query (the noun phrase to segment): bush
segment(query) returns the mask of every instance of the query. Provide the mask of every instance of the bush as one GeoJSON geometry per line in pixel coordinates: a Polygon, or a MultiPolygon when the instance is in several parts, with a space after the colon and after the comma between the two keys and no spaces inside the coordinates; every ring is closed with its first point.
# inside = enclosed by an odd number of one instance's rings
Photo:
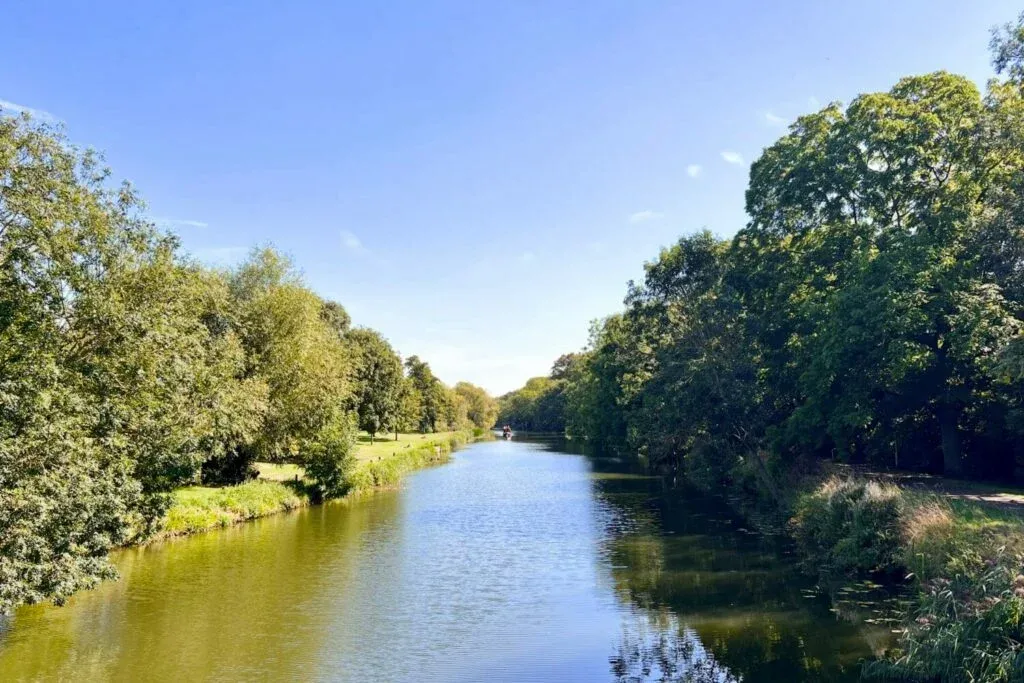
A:
{"type": "Polygon", "coordinates": [[[350,479],[356,467],[356,460],[354,450],[356,431],[350,419],[339,416],[330,422],[320,433],[316,439],[307,445],[304,468],[307,476],[312,479],[321,495],[326,498],[342,496],[350,487],[350,479]]]}
{"type": "Polygon", "coordinates": [[[892,572],[904,568],[902,548],[902,516],[904,505],[903,493],[895,486],[857,480],[832,478],[811,493],[798,500],[794,520],[794,534],[809,563],[824,572],[854,575],[872,572],[892,572]]]}

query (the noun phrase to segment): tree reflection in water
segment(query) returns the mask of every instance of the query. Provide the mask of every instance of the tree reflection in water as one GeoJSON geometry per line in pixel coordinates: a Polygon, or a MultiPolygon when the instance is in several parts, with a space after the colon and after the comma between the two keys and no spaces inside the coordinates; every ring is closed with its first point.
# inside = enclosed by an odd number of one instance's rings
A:
{"type": "Polygon", "coordinates": [[[608,567],[610,581],[626,613],[624,635],[609,659],[613,681],[713,682],[745,681],[828,682],[853,681],[859,678],[859,662],[885,641],[868,632],[875,626],[838,621],[826,598],[810,587],[777,541],[749,532],[721,501],[677,491],[666,491],[657,480],[624,476],[616,477],[598,460],[594,484],[604,539],[601,550],[608,567]]]}
{"type": "Polygon", "coordinates": [[[653,629],[643,623],[643,619],[639,618],[633,628],[625,631],[615,654],[609,658],[610,669],[615,681],[622,683],[637,683],[643,681],[657,681],[661,683],[727,683],[739,680],[724,667],[719,665],[711,654],[707,652],[694,632],[681,626],[673,616],[667,628],[655,625],[653,629]]]}

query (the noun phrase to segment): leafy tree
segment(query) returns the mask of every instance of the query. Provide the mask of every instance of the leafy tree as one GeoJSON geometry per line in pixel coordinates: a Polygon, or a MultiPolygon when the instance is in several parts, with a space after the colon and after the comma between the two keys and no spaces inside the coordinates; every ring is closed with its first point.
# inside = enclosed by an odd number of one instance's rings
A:
{"type": "Polygon", "coordinates": [[[377,332],[364,328],[357,328],[349,332],[346,337],[353,351],[353,404],[358,417],[358,426],[370,434],[372,442],[378,432],[385,432],[397,428],[399,407],[404,379],[401,359],[384,338],[377,332]]]}
{"type": "Polygon", "coordinates": [[[344,337],[350,330],[351,326],[351,319],[348,313],[342,305],[333,301],[325,301],[322,306],[321,311],[321,317],[330,329],[334,330],[340,337],[344,337]]]}
{"type": "Polygon", "coordinates": [[[795,377],[794,416],[805,433],[817,421],[822,432],[846,453],[870,444],[876,434],[888,440],[896,424],[924,417],[936,424],[946,473],[961,473],[963,410],[983,391],[981,369],[989,350],[1003,344],[1016,325],[1004,298],[987,273],[977,269],[978,238],[987,217],[986,197],[1020,167],[1018,156],[988,142],[991,113],[970,80],[944,73],[902,79],[890,92],[860,96],[843,112],[835,105],[801,120],[753,165],[747,207],[753,221],[737,240],[748,265],[765,248],[784,252],[783,258],[764,260],[749,272],[772,297],[749,298],[760,321],[773,315],[764,304],[779,305],[784,320],[781,329],[800,335],[785,348],[762,332],[760,337],[772,354],[795,355],[803,376],[795,377]]]}
{"type": "Polygon", "coordinates": [[[192,479],[209,452],[247,438],[261,408],[258,388],[239,383],[237,343],[229,334],[195,315],[211,293],[205,275],[176,261],[176,243],[141,218],[141,205],[131,187],[108,188],[109,173],[94,154],[71,148],[59,133],[23,118],[0,118],[0,610],[50,597],[58,601],[112,573],[104,557],[108,549],[147,532],[162,516],[168,490],[192,479]],[[243,400],[250,388],[256,397],[243,400]]]}
{"type": "Polygon", "coordinates": [[[483,389],[468,382],[460,382],[455,385],[454,390],[462,398],[466,405],[466,417],[476,428],[487,429],[495,425],[498,413],[498,403],[483,389]]]}
{"type": "Polygon", "coordinates": [[[428,364],[414,355],[406,359],[405,365],[413,396],[417,401],[415,424],[415,429],[423,433],[428,433],[440,431],[439,427],[447,427],[447,390],[441,381],[434,376],[428,364]]]}

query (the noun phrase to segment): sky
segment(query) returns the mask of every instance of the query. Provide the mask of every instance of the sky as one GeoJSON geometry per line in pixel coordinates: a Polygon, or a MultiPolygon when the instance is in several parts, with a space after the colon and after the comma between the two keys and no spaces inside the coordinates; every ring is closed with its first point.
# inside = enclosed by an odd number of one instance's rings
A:
{"type": "Polygon", "coordinates": [[[1014,18],[1021,7],[995,0],[904,0],[731,2],[564,0],[364,2],[48,2],[6,3],[0,78],[0,105],[62,122],[71,141],[103,151],[116,179],[130,179],[147,201],[151,218],[180,236],[184,250],[213,265],[237,264],[252,246],[270,243],[291,256],[313,290],[346,306],[356,324],[379,329],[403,355],[419,354],[446,383],[468,380],[500,395],[549,370],[555,357],[585,346],[590,322],[621,309],[627,281],[642,278],[643,264],[682,235],[706,228],[726,238],[745,224],[744,197],[749,163],[797,117],[828,103],[891,87],[900,76],[945,69],[983,82],[990,77],[989,29],[1014,18]]]}

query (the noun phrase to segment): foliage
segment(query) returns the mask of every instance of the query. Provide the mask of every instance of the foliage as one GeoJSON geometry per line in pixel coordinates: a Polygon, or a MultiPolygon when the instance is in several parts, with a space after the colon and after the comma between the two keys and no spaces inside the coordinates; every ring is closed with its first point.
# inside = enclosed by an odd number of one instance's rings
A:
{"type": "Polygon", "coordinates": [[[321,496],[340,495],[352,484],[354,419],[394,428],[412,407],[419,425],[431,429],[468,425],[471,406],[479,420],[487,416],[488,398],[473,391],[471,399],[442,385],[422,362],[405,381],[398,357],[376,332],[354,330],[345,308],[310,291],[287,257],[268,247],[256,249],[242,266],[230,271],[211,271],[180,255],[176,238],[162,233],[144,217],[143,206],[131,186],[113,187],[98,155],[71,147],[58,130],[0,112],[0,614],[24,602],[59,601],[114,574],[105,556],[115,546],[145,539],[165,524],[171,533],[252,516],[297,504],[278,489],[257,482],[185,495],[171,492],[196,483],[232,484],[255,477],[254,459],[301,462],[321,496]]]}
{"type": "Polygon", "coordinates": [[[364,328],[359,328],[349,332],[346,337],[353,354],[353,405],[358,417],[359,428],[368,432],[372,440],[378,432],[386,432],[398,429],[399,408],[402,397],[404,376],[401,359],[384,338],[377,332],[364,328]]]}
{"type": "Polygon", "coordinates": [[[488,429],[495,425],[498,413],[498,402],[494,399],[483,389],[468,382],[458,382],[454,388],[454,392],[460,396],[466,405],[466,417],[477,429],[488,429]]]}
{"type": "Polygon", "coordinates": [[[639,453],[658,469],[711,489],[752,487],[781,503],[780,484],[813,469],[816,458],[984,477],[1009,478],[1024,454],[1024,381],[1020,363],[1024,288],[1024,97],[1019,78],[1022,31],[1017,25],[995,35],[996,66],[1010,78],[990,82],[984,95],[968,79],[943,72],[903,78],[890,91],[862,94],[845,107],[835,103],[799,119],[751,165],[746,201],[750,222],[729,241],[704,232],[683,237],[646,266],[643,280],[629,285],[623,311],[594,324],[586,350],[560,359],[551,377],[531,379],[525,388],[502,397],[500,420],[531,426],[543,423],[603,447],[639,453]],[[541,398],[557,397],[548,411],[541,398]]]}
{"type": "Polygon", "coordinates": [[[795,536],[809,565],[821,572],[848,575],[872,572],[893,572],[903,568],[901,525],[904,505],[901,493],[897,487],[870,481],[831,479],[799,500],[794,518],[795,536]]]}
{"type": "Polygon", "coordinates": [[[240,521],[258,518],[308,505],[311,498],[302,491],[285,483],[257,480],[233,486],[213,488],[205,487],[192,487],[175,490],[159,536],[185,535],[231,525],[240,521]]]}
{"type": "Polygon", "coordinates": [[[306,445],[304,463],[305,474],[313,479],[322,497],[338,497],[347,491],[351,474],[356,462],[353,447],[355,439],[355,430],[347,417],[340,416],[323,428],[321,433],[306,445]]]}

